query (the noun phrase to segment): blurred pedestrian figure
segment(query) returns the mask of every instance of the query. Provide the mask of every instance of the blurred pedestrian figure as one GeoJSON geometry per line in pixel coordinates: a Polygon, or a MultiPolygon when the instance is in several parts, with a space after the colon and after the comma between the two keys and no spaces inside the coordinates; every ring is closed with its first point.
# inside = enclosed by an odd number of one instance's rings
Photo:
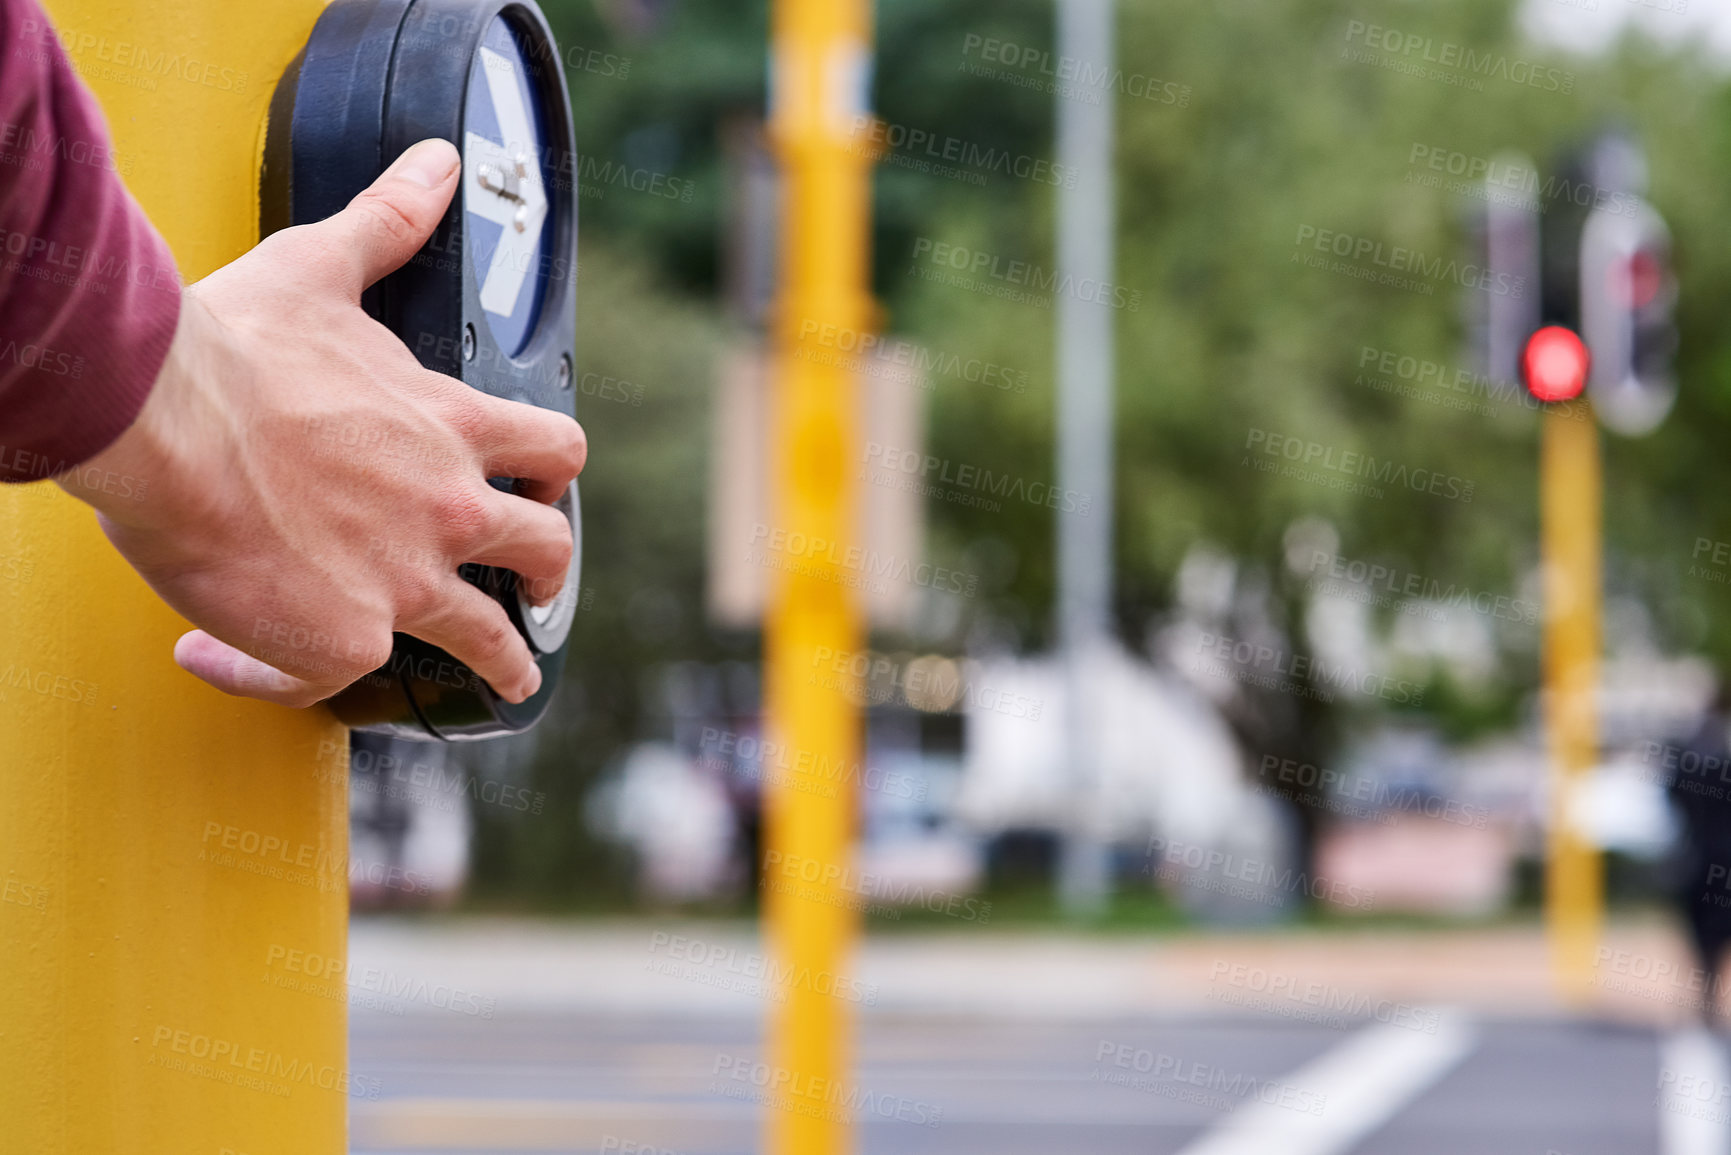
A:
{"type": "Polygon", "coordinates": [[[1701,1008],[1704,1023],[1716,1025],[1721,965],[1726,945],[1731,942],[1731,812],[1731,682],[1724,682],[1694,735],[1681,749],[1668,749],[1662,763],[1671,771],[1667,790],[1683,823],[1675,897],[1688,926],[1698,965],[1705,976],[1701,1008]]]}

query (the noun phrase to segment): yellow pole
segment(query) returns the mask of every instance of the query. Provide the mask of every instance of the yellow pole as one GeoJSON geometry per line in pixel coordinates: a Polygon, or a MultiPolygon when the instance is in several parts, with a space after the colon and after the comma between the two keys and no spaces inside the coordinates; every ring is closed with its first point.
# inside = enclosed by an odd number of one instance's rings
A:
{"type": "Polygon", "coordinates": [[[1545,891],[1547,926],[1558,983],[1566,999],[1580,1004],[1590,996],[1593,960],[1603,920],[1603,880],[1600,856],[1578,829],[1576,799],[1598,756],[1596,694],[1599,677],[1600,644],[1602,491],[1598,427],[1585,400],[1547,407],[1542,417],[1541,506],[1544,589],[1544,651],[1545,717],[1551,769],[1551,807],[1545,891]]]}
{"type": "MultiPolygon", "coordinates": [[[[344,1151],[347,1095],[372,1093],[346,1072],[346,1002],[296,986],[287,959],[345,959],[347,903],[346,735],[323,711],[296,712],[224,697],[175,668],[170,649],[186,624],[162,605],[106,543],[91,511],[45,483],[0,489],[0,761],[0,1148],[37,1155],[84,1155],[92,1152],[337,1155],[344,1151]]],[[[73,64],[104,105],[121,172],[171,245],[189,282],[242,254],[257,241],[257,187],[266,110],[275,81],[309,33],[321,0],[47,0],[73,64]]]]}
{"type": "MultiPolygon", "coordinates": [[[[864,636],[858,596],[849,583],[848,552],[857,535],[855,475],[860,442],[855,381],[818,348],[802,358],[800,348],[831,324],[858,334],[869,325],[869,155],[850,145],[865,107],[871,19],[868,0],[775,0],[772,15],[774,85],[771,132],[782,175],[781,290],[773,322],[771,591],[766,632],[766,701],[769,731],[791,754],[792,773],[778,776],[766,789],[766,933],[776,957],[790,974],[841,975],[855,938],[861,897],[849,871],[856,802],[822,777],[823,768],[857,763],[861,745],[859,712],[845,693],[810,677],[818,651],[856,653],[864,636]]],[[[767,1149],[774,1155],[839,1155],[851,1146],[843,1108],[852,1030],[845,1004],[821,982],[796,982],[770,1014],[770,1054],[781,1088],[767,1105],[767,1149]]]]}

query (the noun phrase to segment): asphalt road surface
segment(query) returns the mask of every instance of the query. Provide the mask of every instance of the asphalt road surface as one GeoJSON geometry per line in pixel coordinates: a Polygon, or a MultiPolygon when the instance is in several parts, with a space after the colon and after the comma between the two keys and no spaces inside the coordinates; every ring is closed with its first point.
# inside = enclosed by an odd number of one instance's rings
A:
{"type": "Polygon", "coordinates": [[[856,1121],[863,1155],[1435,1155],[1729,1155],[1731,1080],[1724,1044],[1694,1032],[1549,1018],[1522,1020],[1418,1007],[1387,1018],[1319,1025],[1250,1014],[1014,1021],[869,1012],[863,1019],[852,1084],[815,1088],[764,1065],[759,1017],[645,1013],[393,1014],[354,1008],[351,1066],[369,1097],[352,1101],[353,1152],[618,1152],[624,1155],[743,1155],[758,1151],[765,1110],[836,1111],[856,1121]]]}

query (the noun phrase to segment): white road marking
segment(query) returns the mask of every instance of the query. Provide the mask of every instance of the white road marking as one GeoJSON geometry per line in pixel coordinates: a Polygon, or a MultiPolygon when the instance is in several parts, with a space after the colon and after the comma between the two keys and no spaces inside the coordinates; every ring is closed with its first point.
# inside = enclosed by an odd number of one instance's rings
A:
{"type": "Polygon", "coordinates": [[[1426,1033],[1390,1023],[1369,1027],[1297,1070],[1272,1082],[1306,1094],[1251,1100],[1187,1148],[1180,1155],[1342,1155],[1404,1108],[1461,1062],[1476,1047],[1476,1034],[1462,1015],[1445,1009],[1438,1014],[1436,1032],[1426,1033]],[[1313,1114],[1281,1105],[1282,1098],[1304,1104],[1321,1098],[1321,1109],[1313,1114]]]}
{"type": "Polygon", "coordinates": [[[1661,1155],[1731,1155],[1731,1071],[1723,1043],[1701,1027],[1678,1031],[1661,1042],[1657,1101],[1661,1155]]]}

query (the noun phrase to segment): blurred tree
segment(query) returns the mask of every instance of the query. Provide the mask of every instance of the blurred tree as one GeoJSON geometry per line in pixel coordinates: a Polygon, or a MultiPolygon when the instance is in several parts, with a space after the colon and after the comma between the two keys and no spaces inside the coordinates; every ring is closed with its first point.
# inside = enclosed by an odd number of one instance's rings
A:
{"type": "MultiPolygon", "coordinates": [[[[1515,147],[1548,169],[1560,150],[1614,117],[1637,130],[1652,157],[1652,199],[1673,227],[1681,283],[1681,401],[1659,433],[1638,443],[1607,439],[1607,534],[1611,588],[1650,607],[1661,643],[1731,660],[1731,588],[1690,572],[1697,541],[1731,542],[1722,442],[1731,426],[1731,345],[1716,317],[1731,285],[1731,247],[1719,218],[1731,165],[1731,87],[1700,51],[1629,41],[1605,58],[1564,56],[1523,40],[1509,0],[1122,1],[1118,105],[1119,279],[1137,302],[1119,313],[1117,616],[1125,642],[1139,648],[1174,618],[1179,567],[1201,545],[1237,560],[1234,600],[1217,627],[1316,654],[1303,561],[1310,542],[1447,587],[1529,598],[1536,557],[1536,413],[1381,370],[1381,353],[1471,371],[1461,314],[1471,291],[1446,273],[1406,273],[1416,286],[1386,286],[1304,263],[1321,233],[1472,265],[1470,203],[1423,163],[1430,150],[1485,160],[1515,147]],[[1251,464],[1273,436],[1443,474],[1470,502],[1383,483],[1376,495],[1263,472],[1251,464]],[[1366,45],[1370,25],[1419,45],[1406,55],[1366,45]],[[1486,76],[1438,62],[1468,51],[1492,62],[1486,76]]],[[[642,406],[579,398],[594,452],[584,485],[588,546],[584,583],[597,591],[573,645],[572,721],[542,742],[535,778],[560,811],[539,821],[482,824],[484,876],[569,895],[591,885],[598,862],[580,830],[582,789],[625,744],[646,734],[643,673],[665,658],[751,654],[753,640],[716,635],[702,621],[703,491],[710,361],[723,336],[716,299],[722,125],[733,115],[763,113],[768,15],[763,0],[619,6],[570,0],[550,13],[566,50],[585,173],[580,324],[583,368],[642,384],[642,406]],[[659,193],[631,187],[639,172],[663,176],[659,193]]],[[[891,330],[1025,374],[1020,393],[941,376],[933,384],[930,451],[940,458],[1036,482],[1052,481],[1052,310],[929,279],[939,242],[987,255],[976,281],[1003,288],[1011,261],[1052,269],[1051,183],[1014,172],[1052,156],[1053,113],[1050,0],[881,0],[873,100],[893,144],[877,173],[877,286],[891,330]]],[[[930,545],[934,559],[982,576],[981,594],[930,644],[1045,646],[1052,593],[1053,510],[1008,500],[997,510],[934,502],[930,545]]],[[[1537,686],[1535,628],[1493,620],[1497,664],[1488,679],[1464,680],[1432,661],[1380,649],[1376,674],[1426,685],[1423,717],[1461,739],[1511,723],[1537,686]]],[[[1317,758],[1374,720],[1411,707],[1346,692],[1330,702],[1246,687],[1234,720],[1258,751],[1317,758]]],[[[1393,609],[1374,610],[1372,638],[1390,636],[1393,609]]]]}

